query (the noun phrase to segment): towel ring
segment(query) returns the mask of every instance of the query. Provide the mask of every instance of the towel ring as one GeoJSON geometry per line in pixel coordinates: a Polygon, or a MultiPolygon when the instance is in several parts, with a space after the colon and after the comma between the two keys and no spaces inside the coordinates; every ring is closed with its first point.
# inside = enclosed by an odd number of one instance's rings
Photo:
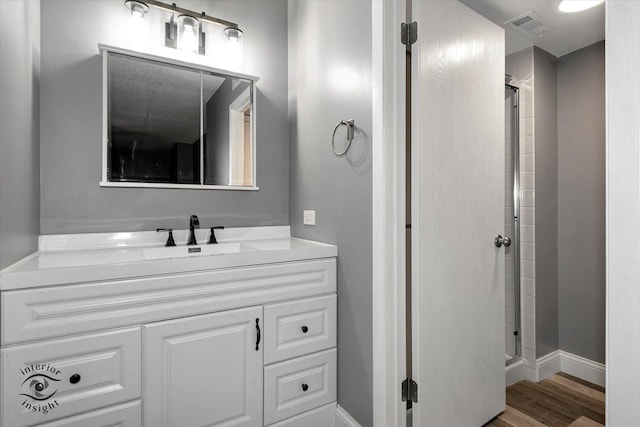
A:
{"type": "Polygon", "coordinates": [[[332,139],[332,150],[336,156],[343,156],[347,153],[350,148],[351,143],[354,137],[354,119],[347,120],[340,120],[333,130],[332,139]],[[335,140],[335,135],[338,128],[343,125],[347,127],[347,144],[342,152],[336,151],[335,140]]]}

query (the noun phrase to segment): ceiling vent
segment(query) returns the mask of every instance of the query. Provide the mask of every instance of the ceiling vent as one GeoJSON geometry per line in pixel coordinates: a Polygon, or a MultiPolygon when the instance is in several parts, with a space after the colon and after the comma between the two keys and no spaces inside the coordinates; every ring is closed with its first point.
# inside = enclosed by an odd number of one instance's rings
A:
{"type": "Polygon", "coordinates": [[[506,28],[509,28],[527,37],[532,38],[537,36],[540,37],[548,28],[543,25],[534,13],[533,11],[529,11],[504,23],[506,28]]]}

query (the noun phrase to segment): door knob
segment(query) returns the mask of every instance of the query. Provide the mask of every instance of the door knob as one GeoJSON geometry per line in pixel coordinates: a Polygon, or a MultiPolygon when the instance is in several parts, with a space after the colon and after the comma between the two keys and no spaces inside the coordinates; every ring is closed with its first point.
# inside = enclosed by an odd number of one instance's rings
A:
{"type": "Polygon", "coordinates": [[[511,243],[511,239],[509,237],[505,236],[504,238],[500,235],[498,235],[494,240],[495,246],[499,248],[503,245],[506,247],[510,247],[511,243]]]}

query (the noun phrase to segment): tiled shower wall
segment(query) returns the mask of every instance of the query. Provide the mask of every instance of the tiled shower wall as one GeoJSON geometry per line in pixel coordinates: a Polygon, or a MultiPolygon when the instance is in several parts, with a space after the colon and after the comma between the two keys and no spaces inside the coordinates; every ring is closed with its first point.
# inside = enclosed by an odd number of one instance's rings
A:
{"type": "Polygon", "coordinates": [[[536,366],[535,311],[535,164],[534,123],[533,75],[529,78],[520,82],[520,92],[524,99],[521,103],[520,134],[520,172],[521,194],[520,225],[520,263],[522,330],[522,354],[525,365],[525,378],[534,379],[536,375],[535,366],[536,366]]]}
{"type": "MultiPolygon", "coordinates": [[[[521,192],[520,197],[520,262],[521,320],[522,356],[525,366],[525,378],[535,380],[536,375],[535,302],[535,165],[534,122],[534,101],[533,48],[531,47],[506,56],[506,73],[514,76],[510,84],[519,87],[520,179],[521,192]]],[[[505,333],[508,353],[513,354],[515,342],[513,338],[513,306],[515,302],[513,291],[513,262],[510,251],[506,251],[506,258],[506,318],[505,333]]],[[[509,124],[507,124],[505,192],[505,229],[508,236],[513,236],[513,220],[511,216],[511,207],[513,203],[513,187],[509,124]]],[[[510,121],[509,114],[505,120],[510,121]]]]}

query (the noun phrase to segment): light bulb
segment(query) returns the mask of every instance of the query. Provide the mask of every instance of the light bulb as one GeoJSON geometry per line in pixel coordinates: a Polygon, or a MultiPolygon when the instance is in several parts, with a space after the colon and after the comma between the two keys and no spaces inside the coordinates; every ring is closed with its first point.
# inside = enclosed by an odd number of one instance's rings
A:
{"type": "Polygon", "coordinates": [[[178,41],[177,45],[179,49],[193,53],[198,53],[198,49],[199,45],[198,41],[199,33],[198,23],[197,19],[187,15],[180,15],[178,18],[178,41]]]}
{"type": "Polygon", "coordinates": [[[143,18],[144,14],[144,10],[139,6],[135,5],[137,6],[132,7],[131,12],[132,16],[133,16],[136,18],[143,18]]]}
{"type": "Polygon", "coordinates": [[[238,42],[241,37],[243,36],[243,32],[239,29],[237,28],[227,27],[223,31],[228,40],[232,42],[238,42]]]}
{"type": "Polygon", "coordinates": [[[558,11],[566,13],[571,13],[578,12],[589,9],[596,6],[605,0],[562,0],[558,6],[558,11]]]}
{"type": "Polygon", "coordinates": [[[130,11],[131,15],[135,18],[142,19],[149,9],[148,5],[140,1],[134,0],[126,0],[125,5],[130,11]]]}

